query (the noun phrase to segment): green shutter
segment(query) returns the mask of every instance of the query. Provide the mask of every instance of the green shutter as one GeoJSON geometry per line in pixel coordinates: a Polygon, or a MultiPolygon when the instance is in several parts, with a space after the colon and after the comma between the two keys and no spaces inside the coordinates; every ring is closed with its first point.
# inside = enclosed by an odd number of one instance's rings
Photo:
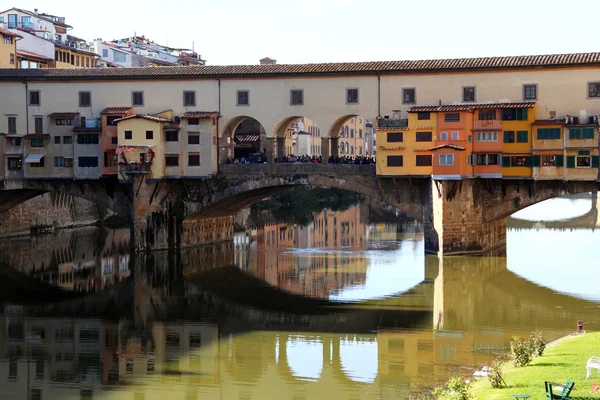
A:
{"type": "Polygon", "coordinates": [[[578,155],[583,156],[590,155],[590,151],[588,150],[580,150],[579,152],[578,150],[578,155]]]}
{"type": "Polygon", "coordinates": [[[510,167],[511,163],[511,159],[510,156],[503,156],[502,159],[502,163],[503,167],[510,167]]]}
{"type": "Polygon", "coordinates": [[[523,120],[528,120],[528,110],[526,107],[524,110],[523,108],[522,119],[523,120]]]}
{"type": "Polygon", "coordinates": [[[595,155],[597,156],[592,156],[592,168],[599,168],[600,166],[600,156],[595,155]]]}
{"type": "Polygon", "coordinates": [[[559,167],[563,167],[564,165],[564,155],[560,154],[562,155],[557,155],[555,156],[556,162],[556,166],[559,167]]]}
{"type": "Polygon", "coordinates": [[[567,156],[567,168],[575,168],[575,156],[567,156]]]}
{"type": "Polygon", "coordinates": [[[525,166],[528,167],[532,167],[533,165],[533,158],[532,156],[528,156],[527,155],[526,160],[525,166]]]}
{"type": "Polygon", "coordinates": [[[594,132],[595,128],[589,127],[585,128],[583,128],[582,133],[582,139],[593,139],[594,137],[594,132]]]}
{"type": "Polygon", "coordinates": [[[579,128],[571,128],[569,134],[569,139],[581,139],[581,129],[579,128]]]}
{"type": "Polygon", "coordinates": [[[528,141],[528,131],[518,131],[517,134],[517,142],[520,143],[527,143],[528,141]]]}
{"type": "Polygon", "coordinates": [[[541,165],[541,156],[539,155],[533,155],[532,158],[532,162],[534,167],[540,167],[541,165]]]}

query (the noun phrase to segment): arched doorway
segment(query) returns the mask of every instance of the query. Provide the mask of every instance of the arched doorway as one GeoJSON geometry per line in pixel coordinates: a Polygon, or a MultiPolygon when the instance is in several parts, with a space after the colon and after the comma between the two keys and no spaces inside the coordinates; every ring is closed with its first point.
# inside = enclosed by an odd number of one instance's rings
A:
{"type": "Polygon", "coordinates": [[[250,160],[253,162],[260,162],[264,161],[264,154],[266,150],[266,133],[264,128],[260,122],[253,118],[248,116],[241,116],[231,119],[224,129],[220,139],[219,148],[219,162],[223,164],[243,160],[250,160]]]}
{"type": "Polygon", "coordinates": [[[335,121],[330,130],[330,152],[333,158],[350,159],[370,159],[374,157],[376,153],[376,138],[374,124],[372,120],[360,115],[347,115],[335,121]]]}
{"type": "Polygon", "coordinates": [[[278,124],[275,130],[275,138],[273,146],[274,156],[279,160],[293,158],[303,158],[307,159],[320,157],[322,153],[322,141],[320,129],[313,120],[302,116],[293,116],[285,119],[278,124]]]}

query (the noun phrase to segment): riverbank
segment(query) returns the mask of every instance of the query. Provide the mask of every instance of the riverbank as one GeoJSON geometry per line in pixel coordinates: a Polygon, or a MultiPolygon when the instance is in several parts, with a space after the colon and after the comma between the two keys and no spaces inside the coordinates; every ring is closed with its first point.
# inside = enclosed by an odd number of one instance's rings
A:
{"type": "Polygon", "coordinates": [[[548,345],[542,357],[536,357],[528,367],[515,368],[511,361],[504,363],[502,369],[502,375],[508,387],[492,389],[487,378],[480,379],[473,384],[472,391],[474,398],[483,400],[506,399],[515,394],[531,394],[530,400],[545,399],[545,392],[544,381],[563,383],[570,379],[575,382],[575,389],[571,394],[572,399],[600,399],[600,393],[590,394],[593,382],[600,382],[598,372],[594,370],[590,379],[586,380],[586,362],[590,356],[600,356],[600,332],[569,336],[555,341],[548,345]]]}

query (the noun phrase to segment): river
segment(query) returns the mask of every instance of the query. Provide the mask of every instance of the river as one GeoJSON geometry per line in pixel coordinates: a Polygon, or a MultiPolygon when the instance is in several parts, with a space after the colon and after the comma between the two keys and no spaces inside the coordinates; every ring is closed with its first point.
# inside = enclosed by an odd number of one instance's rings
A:
{"type": "Polygon", "coordinates": [[[92,228],[59,231],[49,236],[18,238],[0,241],[0,267],[4,273],[0,338],[0,388],[5,399],[237,399],[397,399],[439,383],[458,373],[467,375],[507,350],[511,337],[542,331],[548,341],[573,332],[579,319],[587,330],[600,330],[597,254],[599,214],[591,195],[549,200],[521,211],[508,220],[507,247],[487,257],[446,257],[425,254],[421,225],[365,200],[297,215],[269,207],[246,209],[237,216],[235,240],[175,253],[164,252],[133,256],[129,252],[129,231],[92,228]],[[37,297],[51,299],[42,304],[29,304],[37,297]],[[57,292],[39,281],[65,289],[57,292]],[[66,292],[75,297],[57,302],[66,292]]]}

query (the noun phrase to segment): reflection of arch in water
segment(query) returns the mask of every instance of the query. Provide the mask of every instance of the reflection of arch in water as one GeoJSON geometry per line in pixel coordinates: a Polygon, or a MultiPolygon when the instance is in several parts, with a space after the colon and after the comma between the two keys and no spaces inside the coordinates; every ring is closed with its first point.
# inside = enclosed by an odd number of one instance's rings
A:
{"type": "Polygon", "coordinates": [[[312,381],[316,381],[321,378],[323,370],[323,359],[324,343],[317,337],[309,337],[302,335],[297,336],[289,336],[286,341],[282,345],[286,347],[287,363],[293,376],[298,379],[312,381]]]}
{"type": "Polygon", "coordinates": [[[524,229],[590,229],[595,230],[595,228],[600,227],[600,212],[598,209],[597,194],[594,192],[590,198],[591,202],[590,210],[584,214],[579,216],[560,220],[550,221],[534,221],[511,217],[509,217],[508,222],[509,229],[515,229],[519,230],[524,229]]]}

